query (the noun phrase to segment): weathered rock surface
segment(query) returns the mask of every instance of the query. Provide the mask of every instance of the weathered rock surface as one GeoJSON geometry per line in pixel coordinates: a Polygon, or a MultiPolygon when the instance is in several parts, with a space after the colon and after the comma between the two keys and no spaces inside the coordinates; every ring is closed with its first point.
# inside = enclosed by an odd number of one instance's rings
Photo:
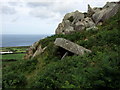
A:
{"type": "Polygon", "coordinates": [[[63,38],[56,38],[55,42],[54,43],[54,44],[67,50],[75,54],[80,55],[84,55],[86,51],[86,53],[91,53],[91,50],[89,50],[81,46],[79,46],[79,45],[72,42],[63,38]]]}
{"type": "Polygon", "coordinates": [[[43,52],[45,52],[43,51],[47,48],[46,47],[42,49],[40,44],[38,40],[37,42],[36,42],[31,46],[30,47],[27,51],[25,57],[24,55],[24,59],[32,59],[37,56],[41,54],[43,52]]]}
{"type": "Polygon", "coordinates": [[[76,23],[74,22],[81,20],[79,19],[84,19],[84,14],[80,12],[77,10],[74,12],[73,12],[66,14],[63,20],[64,21],[68,20],[73,23],[76,23]]]}
{"type": "Polygon", "coordinates": [[[46,48],[45,46],[42,50],[42,48],[40,44],[39,46],[36,50],[31,58],[32,59],[36,57],[42,53],[42,51],[43,53],[46,48]]]}
{"type": "Polygon", "coordinates": [[[25,57],[24,55],[24,59],[30,59],[33,55],[37,48],[39,44],[39,42],[36,42],[31,46],[30,47],[27,51],[25,57]]]}
{"type": "Polygon", "coordinates": [[[88,18],[85,18],[81,21],[83,22],[85,27],[87,28],[95,26],[95,24],[91,18],[87,17],[88,18]]]}
{"type": "Polygon", "coordinates": [[[84,20],[84,14],[78,11],[74,11],[76,12],[72,12],[65,15],[63,19],[62,23],[59,24],[55,32],[57,33],[55,34],[61,34],[59,33],[66,34],[67,34],[71,32],[74,32],[75,30],[74,31],[75,27],[74,26],[76,22],[81,21],[83,18],[84,20]]]}
{"type": "Polygon", "coordinates": [[[120,7],[120,3],[118,2],[107,2],[107,4],[102,8],[94,7],[96,8],[91,8],[89,4],[88,6],[88,10],[87,13],[82,13],[77,10],[77,11],[69,13],[64,16],[63,20],[58,26],[55,32],[57,34],[68,34],[72,32],[79,32],[84,30],[88,30],[89,28],[92,29],[94,27],[98,25],[102,25],[102,21],[103,22],[107,19],[115,15],[118,11],[120,7]]]}
{"type": "Polygon", "coordinates": [[[95,13],[94,9],[91,8],[89,4],[88,3],[88,7],[87,16],[90,17],[95,13]]]}
{"type": "Polygon", "coordinates": [[[108,19],[113,16],[117,13],[120,6],[120,4],[116,2],[108,2],[101,10],[94,13],[92,17],[92,18],[97,25],[99,22],[102,22],[108,19]]]}
{"type": "Polygon", "coordinates": [[[93,27],[87,28],[86,31],[93,30],[95,31],[98,30],[98,27],[94,26],[93,27]]]}

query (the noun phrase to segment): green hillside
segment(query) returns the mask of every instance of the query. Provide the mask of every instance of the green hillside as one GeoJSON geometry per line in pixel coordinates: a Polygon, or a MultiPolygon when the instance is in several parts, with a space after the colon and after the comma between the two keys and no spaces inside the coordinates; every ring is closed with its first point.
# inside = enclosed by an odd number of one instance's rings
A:
{"type": "Polygon", "coordinates": [[[104,22],[102,26],[98,26],[99,29],[95,31],[95,30],[84,31],[82,32],[78,32],[66,35],[57,35],[51,36],[41,40],[39,42],[42,46],[43,47],[47,46],[47,49],[40,55],[34,59],[32,60],[19,60],[9,66],[3,68],[3,88],[53,88],[51,89],[58,88],[78,88],[82,89],[91,88],[96,89],[105,88],[109,89],[111,88],[115,88],[120,89],[120,54],[119,56],[120,50],[120,10],[116,15],[105,22],[104,22]],[[67,39],[80,45],[92,51],[92,53],[81,56],[71,54],[71,55],[67,56],[63,59],[61,61],[61,58],[64,53],[64,51],[60,48],[54,45],[54,42],[56,38],[60,37],[67,39]]]}

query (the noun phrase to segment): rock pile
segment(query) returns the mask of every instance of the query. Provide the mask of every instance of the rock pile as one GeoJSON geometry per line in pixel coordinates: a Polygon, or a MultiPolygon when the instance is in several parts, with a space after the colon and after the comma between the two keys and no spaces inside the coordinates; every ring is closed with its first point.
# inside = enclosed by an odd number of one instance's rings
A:
{"type": "Polygon", "coordinates": [[[31,46],[30,47],[27,51],[25,57],[24,55],[24,59],[32,59],[37,56],[41,54],[43,52],[45,52],[43,51],[47,48],[46,47],[42,49],[41,44],[40,45],[39,41],[36,42],[31,46]]]}
{"type": "Polygon", "coordinates": [[[118,12],[120,5],[120,3],[118,2],[107,2],[107,4],[102,8],[91,8],[89,4],[88,6],[88,10],[87,13],[83,13],[78,11],[78,10],[74,12],[68,13],[64,16],[63,20],[58,26],[55,32],[57,34],[68,34],[72,32],[77,32],[82,31],[87,29],[87,30],[94,28],[92,29],[97,29],[96,25],[97,26],[98,25],[102,25],[103,22],[107,19],[113,16],[118,12]]]}

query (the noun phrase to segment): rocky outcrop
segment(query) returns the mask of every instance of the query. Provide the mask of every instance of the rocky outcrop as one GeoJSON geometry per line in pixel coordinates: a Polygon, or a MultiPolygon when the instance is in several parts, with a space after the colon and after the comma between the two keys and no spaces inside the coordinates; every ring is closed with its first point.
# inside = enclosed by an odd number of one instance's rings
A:
{"type": "MultiPolygon", "coordinates": [[[[99,7],[91,8],[89,4],[88,6],[88,10],[87,13],[84,13],[80,12],[77,10],[74,12],[69,13],[65,15],[62,21],[58,26],[55,32],[57,34],[68,34],[72,32],[80,32],[84,30],[88,31],[89,30],[98,30],[97,24],[98,25],[102,25],[103,22],[113,16],[118,12],[119,9],[120,11],[120,2],[109,2],[102,8],[97,8],[99,7]]],[[[82,55],[86,52],[89,53],[91,53],[91,51],[70,41],[63,38],[56,38],[55,42],[53,43],[56,45],[63,48],[64,49],[75,54],[82,55]]],[[[47,47],[42,48],[40,43],[38,42],[40,41],[36,42],[31,46],[30,47],[27,51],[26,55],[25,55],[24,59],[32,59],[38,56],[42,53],[43,53],[46,48],[47,47]]],[[[63,55],[62,59],[69,53],[67,52],[63,55]]]]}
{"type": "Polygon", "coordinates": [[[88,3],[88,7],[87,16],[90,17],[95,13],[95,10],[91,8],[89,4],[88,3]]]}
{"type": "Polygon", "coordinates": [[[112,2],[108,2],[100,11],[96,11],[92,16],[92,18],[97,25],[99,22],[103,22],[107,19],[108,19],[113,16],[118,12],[119,6],[120,4],[115,2],[110,3],[112,2]]]}
{"type": "Polygon", "coordinates": [[[39,41],[36,42],[31,46],[30,47],[27,51],[25,57],[24,55],[24,59],[32,59],[36,57],[42,53],[46,48],[46,47],[42,49],[41,44],[40,45],[39,41]]]}
{"type": "Polygon", "coordinates": [[[36,42],[31,46],[30,47],[27,51],[25,57],[24,55],[24,59],[30,59],[33,55],[37,48],[39,44],[39,42],[36,42]]]}
{"type": "Polygon", "coordinates": [[[95,30],[96,29],[98,24],[101,25],[102,25],[102,21],[103,22],[107,19],[115,15],[118,11],[120,7],[120,3],[118,2],[107,2],[107,3],[103,8],[99,8],[95,7],[96,8],[91,8],[89,4],[88,6],[88,10],[87,13],[82,13],[77,10],[77,11],[69,13],[64,16],[63,20],[58,26],[55,32],[57,34],[68,34],[72,32],[79,32],[85,30],[90,30],[94,27],[95,30]]]}
{"type": "Polygon", "coordinates": [[[72,42],[63,38],[56,38],[55,42],[54,43],[54,44],[67,50],[75,54],[80,55],[84,55],[86,53],[91,53],[91,50],[89,50],[81,46],[79,46],[79,45],[72,42]]]}
{"type": "Polygon", "coordinates": [[[46,48],[45,46],[42,50],[42,48],[40,44],[38,47],[31,58],[32,59],[36,57],[42,53],[42,51],[43,53],[46,48]]]}
{"type": "Polygon", "coordinates": [[[56,30],[56,34],[63,33],[61,34],[65,34],[75,31],[75,30],[74,26],[76,22],[81,21],[83,18],[84,20],[84,14],[80,12],[77,10],[77,11],[69,13],[65,15],[63,20],[62,23],[59,24],[56,30]]]}

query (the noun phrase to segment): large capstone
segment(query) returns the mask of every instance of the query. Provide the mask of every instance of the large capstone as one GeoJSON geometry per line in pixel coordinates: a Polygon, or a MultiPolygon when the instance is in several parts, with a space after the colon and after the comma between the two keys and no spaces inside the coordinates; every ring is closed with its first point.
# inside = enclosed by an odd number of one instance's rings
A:
{"type": "Polygon", "coordinates": [[[56,38],[55,42],[53,43],[56,45],[65,49],[66,50],[67,50],[75,54],[80,55],[84,55],[86,53],[91,53],[91,50],[89,50],[77,44],[63,38],[56,38]]]}

